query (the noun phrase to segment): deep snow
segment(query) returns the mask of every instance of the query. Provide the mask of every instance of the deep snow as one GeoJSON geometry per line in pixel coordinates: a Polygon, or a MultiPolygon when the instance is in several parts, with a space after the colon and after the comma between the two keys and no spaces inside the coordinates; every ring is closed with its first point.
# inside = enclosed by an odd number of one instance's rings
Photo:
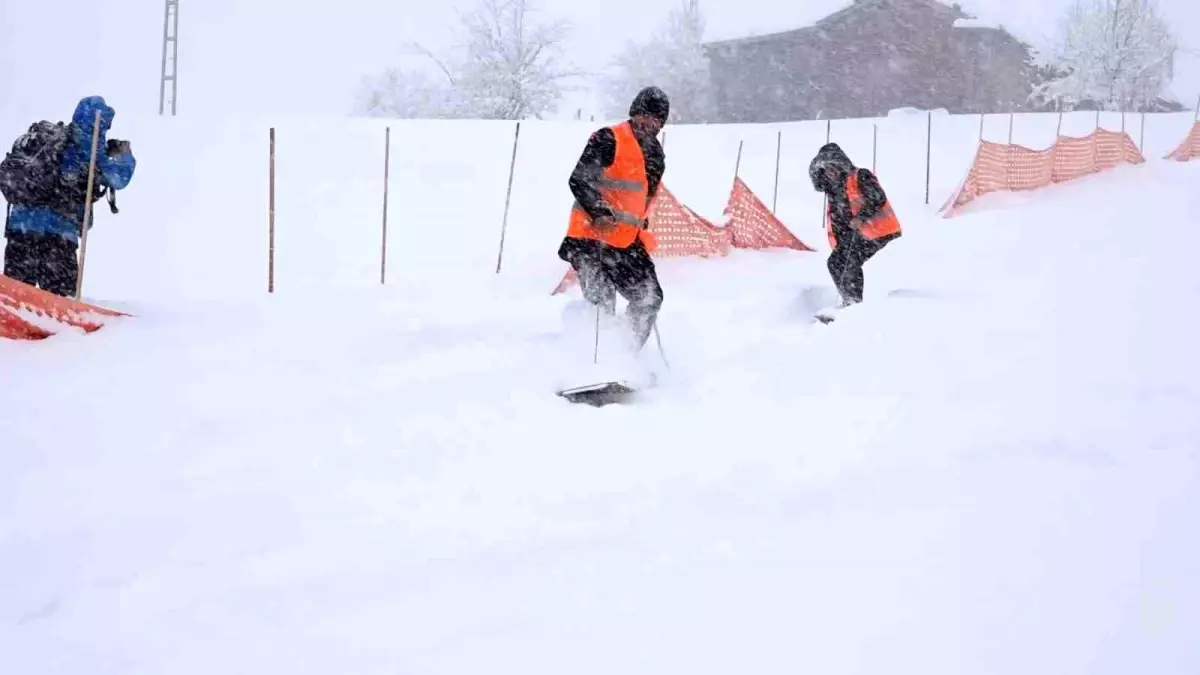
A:
{"type": "MultiPolygon", "coordinates": [[[[809,320],[806,300],[828,292],[823,253],[739,252],[726,259],[665,261],[662,336],[672,370],[637,405],[591,409],[555,399],[552,388],[587,368],[591,348],[562,338],[563,315],[578,295],[548,296],[564,269],[553,253],[563,229],[566,174],[588,128],[542,124],[523,137],[503,274],[493,274],[511,124],[394,126],[391,284],[377,284],[381,124],[343,125],[335,143],[322,123],[280,124],[279,293],[265,294],[265,136],[261,126],[229,124],[212,144],[198,146],[177,126],[144,122],[139,172],[116,218],[102,214],[90,245],[88,299],[138,315],[89,336],[63,335],[41,343],[0,343],[0,648],[6,672],[175,675],[226,673],[989,673],[1194,673],[1200,670],[1200,548],[1194,533],[1200,505],[1200,374],[1197,359],[1199,166],[1151,162],[1025,196],[991,195],[950,221],[932,215],[966,168],[979,118],[953,119],[957,134],[934,149],[939,165],[931,207],[924,207],[924,163],[883,159],[880,170],[908,233],[867,266],[868,300],[826,327],[809,320]],[[468,147],[497,156],[490,164],[453,151],[468,147]]],[[[741,171],[769,201],[775,130],[671,129],[666,184],[705,216],[720,217],[739,136],[750,136],[741,171]]],[[[824,125],[808,125],[786,156],[779,213],[804,241],[823,250],[816,197],[803,185],[806,154],[824,139],[824,125]]],[[[870,165],[870,122],[846,143],[858,163],[870,165]]],[[[887,138],[922,147],[924,120],[899,120],[919,131],[887,138]]],[[[1156,140],[1165,152],[1183,133],[1156,140]]]]}

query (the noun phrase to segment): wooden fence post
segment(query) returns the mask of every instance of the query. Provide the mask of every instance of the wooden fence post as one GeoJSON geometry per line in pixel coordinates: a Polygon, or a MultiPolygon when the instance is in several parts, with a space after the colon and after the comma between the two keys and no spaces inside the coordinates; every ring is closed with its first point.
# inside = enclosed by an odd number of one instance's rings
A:
{"type": "MultiPolygon", "coordinates": [[[[828,195],[823,193],[823,199],[821,215],[822,228],[824,228],[826,216],[828,209],[828,195]]],[[[826,146],[831,142],[832,134],[832,126],[831,128],[832,118],[827,119],[826,132],[826,146]]]]}
{"type": "Polygon", "coordinates": [[[82,301],[82,291],[86,260],[88,237],[93,212],[92,203],[92,197],[94,193],[96,164],[100,131],[101,111],[96,109],[94,120],[89,167],[85,198],[85,210],[82,225],[80,249],[76,282],[75,297],[76,301],[82,301]]]}
{"type": "Polygon", "coordinates": [[[772,213],[775,214],[777,210],[777,202],[779,183],[781,153],[782,131],[780,130],[777,135],[777,149],[775,173],[772,207],[772,213]]]}
{"type": "Polygon", "coordinates": [[[390,170],[390,126],[385,129],[385,148],[384,171],[383,190],[381,255],[380,278],[381,285],[386,283],[387,242],[388,234],[388,205],[390,170]]]}
{"type": "Polygon", "coordinates": [[[930,202],[931,178],[931,146],[932,124],[932,111],[928,111],[927,134],[927,156],[926,179],[926,187],[925,202],[927,206],[930,202]]]}
{"type": "Polygon", "coordinates": [[[504,248],[511,196],[514,173],[515,173],[515,162],[517,155],[520,127],[520,120],[516,124],[510,167],[502,225],[496,270],[496,274],[500,273],[501,269],[503,252],[504,248]]]}
{"type": "Polygon", "coordinates": [[[878,123],[873,123],[873,143],[872,166],[872,172],[877,174],[877,151],[878,129],[878,123]]]}
{"type": "Polygon", "coordinates": [[[274,293],[275,265],[275,195],[276,131],[272,126],[270,130],[269,159],[269,240],[268,263],[268,293],[274,293]]]}

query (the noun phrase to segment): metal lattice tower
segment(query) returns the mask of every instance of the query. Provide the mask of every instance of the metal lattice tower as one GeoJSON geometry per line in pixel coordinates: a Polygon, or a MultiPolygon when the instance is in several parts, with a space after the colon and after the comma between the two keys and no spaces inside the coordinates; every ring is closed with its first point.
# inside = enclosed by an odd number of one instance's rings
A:
{"type": "Polygon", "coordinates": [[[179,0],[165,0],[162,57],[162,70],[160,86],[160,94],[159,115],[164,114],[167,106],[167,86],[170,81],[170,113],[175,116],[177,107],[178,23],[178,12],[179,0]]]}

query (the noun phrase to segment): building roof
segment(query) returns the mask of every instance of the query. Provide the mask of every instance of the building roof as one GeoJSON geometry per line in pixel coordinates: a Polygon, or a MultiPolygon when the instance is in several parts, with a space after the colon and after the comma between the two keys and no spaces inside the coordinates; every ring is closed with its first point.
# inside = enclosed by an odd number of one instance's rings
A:
{"type": "MultiPolygon", "coordinates": [[[[755,44],[773,42],[784,36],[792,37],[802,35],[811,31],[819,30],[822,26],[842,19],[848,15],[861,11],[875,8],[885,0],[838,0],[821,3],[826,11],[830,9],[835,10],[824,16],[789,29],[766,33],[727,38],[706,42],[705,47],[716,48],[731,46],[747,46],[755,44]]],[[[964,20],[976,18],[966,14],[954,0],[890,0],[894,2],[904,2],[923,6],[934,12],[944,12],[949,20],[964,20]]]]}

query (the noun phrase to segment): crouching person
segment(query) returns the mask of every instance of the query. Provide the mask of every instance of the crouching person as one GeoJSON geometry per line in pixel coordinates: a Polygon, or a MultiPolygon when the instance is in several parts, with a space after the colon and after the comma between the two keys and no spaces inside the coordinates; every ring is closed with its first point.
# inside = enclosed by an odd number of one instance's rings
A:
{"type": "Polygon", "coordinates": [[[821,148],[810,164],[809,173],[814,189],[825,194],[827,198],[826,229],[832,252],[826,264],[841,297],[841,307],[861,302],[864,295],[864,263],[902,234],[901,225],[875,175],[868,169],[856,167],[836,143],[829,143],[821,148]]]}
{"type": "Polygon", "coordinates": [[[106,138],[116,113],[100,96],[92,96],[80,100],[70,124],[42,122],[36,124],[16,142],[0,166],[0,188],[9,204],[5,228],[4,275],[61,296],[72,297],[76,291],[79,269],[77,252],[84,219],[95,115],[101,113],[92,199],[93,203],[107,197],[112,211],[116,214],[115,191],[124,189],[132,179],[136,166],[129,142],[106,138]]]}

